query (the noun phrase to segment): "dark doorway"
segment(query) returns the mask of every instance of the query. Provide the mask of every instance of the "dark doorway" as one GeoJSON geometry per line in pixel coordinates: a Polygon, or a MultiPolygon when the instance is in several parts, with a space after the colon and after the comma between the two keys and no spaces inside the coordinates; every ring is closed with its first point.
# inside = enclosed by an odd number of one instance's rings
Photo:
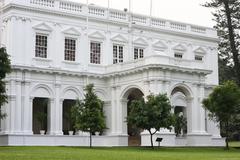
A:
{"type": "Polygon", "coordinates": [[[35,134],[40,134],[40,130],[45,130],[46,133],[47,131],[48,114],[48,109],[49,99],[47,98],[34,98],[33,101],[33,120],[32,125],[34,135],[35,134]]]}
{"type": "Polygon", "coordinates": [[[71,115],[72,115],[71,111],[72,107],[76,104],[76,100],[67,100],[67,99],[63,101],[63,124],[62,122],[63,126],[63,133],[64,135],[68,135],[69,133],[69,131],[74,131],[74,123],[71,115]]]}
{"type": "MultiPolygon", "coordinates": [[[[141,134],[142,130],[141,129],[136,127],[129,124],[128,125],[128,136],[129,134],[128,141],[128,145],[131,146],[140,146],[141,144],[141,134]]],[[[127,111],[129,116],[129,108],[131,104],[132,101],[135,100],[141,99],[143,97],[143,93],[138,89],[133,89],[128,96],[127,111]]]]}

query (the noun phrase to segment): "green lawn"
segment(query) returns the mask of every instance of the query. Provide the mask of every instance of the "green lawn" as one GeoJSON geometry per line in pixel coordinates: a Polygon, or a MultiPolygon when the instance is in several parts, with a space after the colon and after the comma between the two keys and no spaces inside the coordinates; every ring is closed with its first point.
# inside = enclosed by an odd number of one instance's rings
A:
{"type": "Polygon", "coordinates": [[[95,148],[93,149],[77,147],[0,147],[0,160],[240,160],[240,149],[232,148],[228,151],[221,148],[163,148],[152,150],[149,148],[135,148],[127,147],[119,148],[121,147],[115,148],[95,148]]]}
{"type": "Polygon", "coordinates": [[[229,146],[234,147],[239,147],[240,149],[240,141],[232,141],[234,142],[229,142],[229,146]]]}

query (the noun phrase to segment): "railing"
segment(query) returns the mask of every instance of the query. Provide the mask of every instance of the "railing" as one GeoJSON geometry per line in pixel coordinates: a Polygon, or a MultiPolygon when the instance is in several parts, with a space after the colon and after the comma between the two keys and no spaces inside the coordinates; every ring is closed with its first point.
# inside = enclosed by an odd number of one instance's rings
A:
{"type": "Polygon", "coordinates": [[[142,24],[146,24],[147,22],[147,18],[139,15],[133,15],[132,17],[132,21],[138,24],[138,23],[142,24]]]}
{"type": "Polygon", "coordinates": [[[179,23],[175,22],[172,22],[171,21],[170,26],[172,29],[181,30],[186,30],[186,27],[188,27],[184,24],[179,23]]]}
{"type": "Polygon", "coordinates": [[[155,27],[165,27],[166,25],[166,21],[159,19],[153,19],[155,18],[151,19],[151,25],[155,27]]]}
{"type": "Polygon", "coordinates": [[[54,7],[55,1],[53,0],[30,0],[30,3],[33,4],[44,6],[49,7],[54,7]]]}
{"type": "Polygon", "coordinates": [[[153,56],[145,57],[147,58],[132,61],[123,63],[121,64],[117,64],[111,65],[106,67],[106,73],[116,72],[120,71],[133,69],[137,67],[154,64],[152,65],[161,65],[175,67],[173,66],[177,67],[181,66],[182,67],[192,69],[196,69],[205,70],[206,68],[207,67],[203,64],[205,63],[197,63],[196,61],[192,60],[185,60],[183,59],[179,60],[175,58],[167,56],[159,55],[151,55],[153,56]]]}
{"type": "Polygon", "coordinates": [[[105,9],[104,9],[97,7],[89,6],[88,9],[88,13],[91,15],[101,16],[105,16],[105,9]]]}
{"type": "Polygon", "coordinates": [[[195,26],[191,26],[191,31],[193,32],[202,33],[206,33],[206,29],[202,27],[195,26]]]}
{"type": "Polygon", "coordinates": [[[110,10],[109,15],[110,13],[110,17],[111,19],[122,20],[127,20],[127,16],[126,12],[121,12],[117,10],[110,10]]]}
{"type": "Polygon", "coordinates": [[[60,9],[76,12],[82,12],[82,5],[77,4],[73,3],[65,2],[60,2],[59,7],[60,9]]]}
{"type": "Polygon", "coordinates": [[[179,32],[186,32],[192,34],[201,34],[210,37],[217,37],[216,31],[214,29],[188,24],[158,18],[154,18],[147,16],[136,14],[134,14],[127,12],[114,9],[110,9],[93,5],[88,6],[84,4],[62,0],[9,0],[5,0],[7,4],[8,3],[11,3],[25,5],[29,7],[36,7],[40,8],[49,9],[51,8],[51,11],[60,11],[68,13],[68,12],[86,16],[89,16],[104,19],[108,19],[115,21],[120,21],[125,23],[129,23],[129,20],[131,20],[133,25],[140,25],[152,27],[162,29],[179,32]]]}

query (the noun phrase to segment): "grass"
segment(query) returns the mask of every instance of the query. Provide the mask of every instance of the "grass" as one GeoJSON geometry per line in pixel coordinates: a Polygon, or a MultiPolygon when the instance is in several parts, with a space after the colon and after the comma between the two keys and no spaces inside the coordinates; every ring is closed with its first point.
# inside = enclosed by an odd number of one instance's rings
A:
{"type": "Polygon", "coordinates": [[[240,141],[232,141],[234,142],[229,142],[229,146],[234,147],[239,147],[240,149],[240,141]]]}
{"type": "Polygon", "coordinates": [[[0,160],[240,160],[240,149],[232,148],[229,150],[225,150],[222,148],[162,148],[153,150],[149,148],[122,147],[110,148],[95,148],[91,149],[82,147],[0,147],[0,160]]]}

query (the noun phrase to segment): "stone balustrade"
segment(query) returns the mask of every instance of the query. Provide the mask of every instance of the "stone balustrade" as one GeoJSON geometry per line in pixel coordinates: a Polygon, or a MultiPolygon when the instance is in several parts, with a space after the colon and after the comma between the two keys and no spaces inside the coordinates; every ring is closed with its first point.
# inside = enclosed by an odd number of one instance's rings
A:
{"type": "Polygon", "coordinates": [[[155,29],[167,30],[171,32],[173,31],[178,32],[182,32],[190,34],[195,34],[207,37],[217,37],[217,33],[214,29],[205,27],[188,24],[169,20],[153,17],[137,14],[132,13],[114,9],[110,9],[94,5],[88,5],[80,3],[66,1],[64,0],[4,0],[5,6],[12,4],[18,4],[22,6],[30,7],[38,9],[47,9],[51,11],[59,12],[63,12],[67,13],[92,17],[109,20],[119,22],[119,21],[123,22],[128,23],[132,22],[132,26],[136,25],[137,26],[146,26],[151,27],[155,29]]]}

